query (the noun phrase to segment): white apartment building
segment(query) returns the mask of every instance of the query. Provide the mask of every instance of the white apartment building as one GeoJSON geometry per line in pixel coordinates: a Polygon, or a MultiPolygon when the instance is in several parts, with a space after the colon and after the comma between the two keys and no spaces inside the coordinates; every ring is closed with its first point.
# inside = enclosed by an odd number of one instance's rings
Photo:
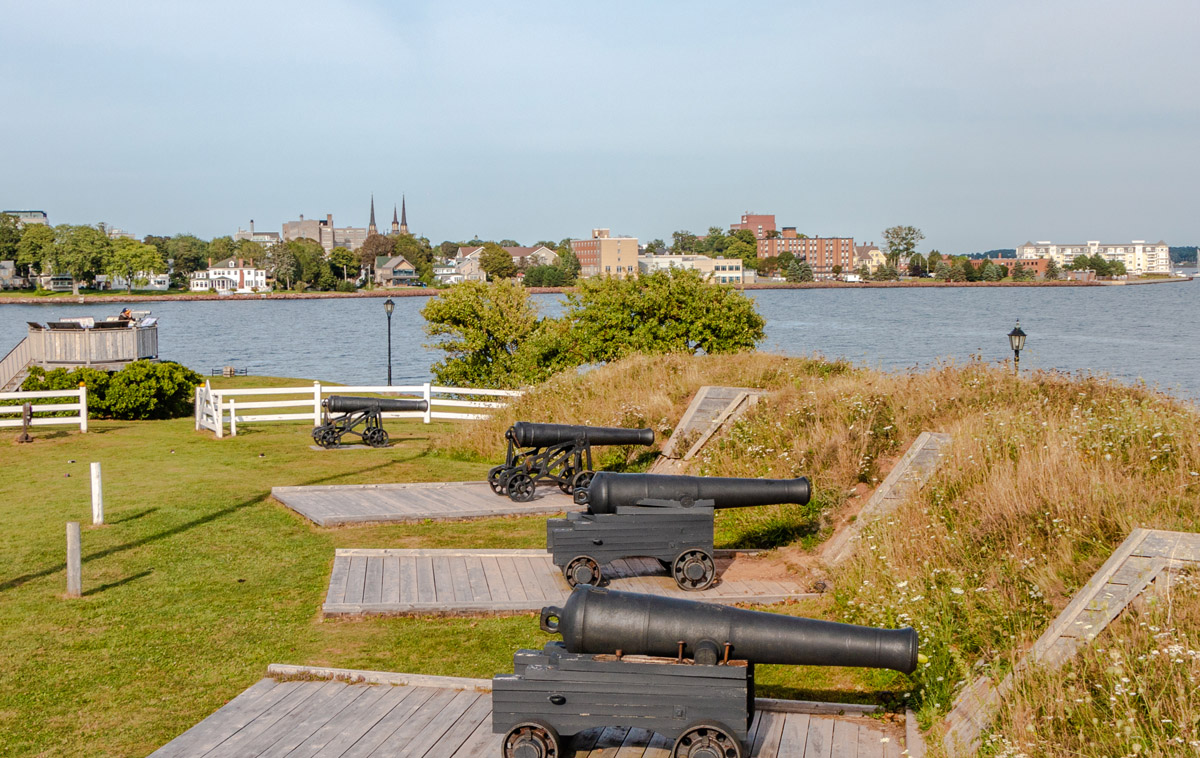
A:
{"type": "Polygon", "coordinates": [[[233,293],[244,294],[270,291],[265,270],[245,265],[242,260],[232,258],[217,263],[206,270],[193,272],[190,277],[190,291],[215,291],[219,293],[233,293]]]}
{"type": "Polygon", "coordinates": [[[1061,266],[1068,266],[1077,256],[1084,255],[1091,257],[1098,254],[1110,261],[1122,261],[1129,274],[1141,274],[1154,273],[1169,274],[1171,270],[1169,248],[1166,242],[1147,243],[1143,240],[1135,240],[1130,243],[1106,244],[1095,240],[1084,243],[1056,244],[1049,241],[1028,242],[1017,247],[1017,257],[1021,259],[1052,258],[1061,266]]]}
{"type": "Polygon", "coordinates": [[[651,273],[672,268],[696,270],[720,283],[741,284],[746,282],[746,274],[743,270],[743,261],[738,258],[714,258],[704,255],[640,255],[638,259],[639,273],[651,273]]]}

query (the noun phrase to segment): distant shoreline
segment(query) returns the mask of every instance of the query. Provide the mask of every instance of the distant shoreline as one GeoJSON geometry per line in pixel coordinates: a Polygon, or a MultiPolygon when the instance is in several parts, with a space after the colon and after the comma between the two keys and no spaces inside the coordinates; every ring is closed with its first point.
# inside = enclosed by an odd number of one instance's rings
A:
{"type": "MultiPolygon", "coordinates": [[[[99,304],[119,302],[282,300],[302,300],[354,298],[403,297],[431,297],[444,290],[433,288],[412,288],[408,289],[384,289],[350,292],[281,292],[227,295],[223,296],[195,293],[161,294],[136,293],[126,296],[116,294],[94,295],[0,295],[0,304],[99,304]]],[[[1175,277],[1118,281],[948,282],[927,280],[848,282],[831,282],[827,281],[794,283],[778,282],[746,284],[735,288],[743,290],[810,289],[840,289],[844,288],[865,289],[983,287],[1106,287],[1192,281],[1192,277],[1175,277]]],[[[535,294],[573,292],[574,287],[529,287],[529,292],[535,294]]]]}

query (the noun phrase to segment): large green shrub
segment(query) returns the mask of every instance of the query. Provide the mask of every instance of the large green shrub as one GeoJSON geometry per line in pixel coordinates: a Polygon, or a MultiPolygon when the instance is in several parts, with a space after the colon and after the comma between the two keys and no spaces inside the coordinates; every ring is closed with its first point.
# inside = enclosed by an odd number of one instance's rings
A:
{"type": "Polygon", "coordinates": [[[202,376],[176,362],[154,362],[142,360],[132,363],[117,372],[109,372],[87,367],[73,369],[57,368],[49,371],[37,366],[31,367],[28,376],[20,388],[25,391],[60,390],[77,389],[82,383],[87,387],[89,417],[129,420],[177,418],[191,413],[194,388],[202,382],[202,376]]]}

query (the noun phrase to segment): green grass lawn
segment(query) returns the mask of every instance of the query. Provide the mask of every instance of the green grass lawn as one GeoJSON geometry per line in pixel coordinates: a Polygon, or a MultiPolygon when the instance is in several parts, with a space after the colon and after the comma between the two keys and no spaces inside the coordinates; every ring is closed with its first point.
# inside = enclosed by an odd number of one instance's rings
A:
{"type": "MultiPolygon", "coordinates": [[[[447,425],[388,421],[394,447],[382,450],[314,451],[305,424],[244,424],[237,437],[218,440],[186,419],[158,422],[93,422],[88,433],[39,427],[32,445],[0,441],[0,672],[0,755],[145,755],[197,723],[262,676],[271,662],[479,677],[510,669],[514,650],[547,642],[531,615],[504,618],[450,619],[381,618],[323,620],[320,611],[336,547],[544,547],[544,517],[321,529],[269,498],[271,486],[483,479],[490,463],[439,455],[435,444],[447,425]],[[82,524],[84,598],[65,599],[65,524],[74,519],[82,524]],[[103,463],[106,526],[91,527],[89,462],[103,463]]],[[[762,667],[760,695],[839,698],[883,699],[906,686],[902,678],[876,678],[786,667],[762,667]]],[[[264,385],[263,377],[220,380],[222,386],[264,385]]],[[[821,606],[791,605],[785,612],[821,614],[821,606]]],[[[299,380],[274,380],[280,387],[299,380]]]]}

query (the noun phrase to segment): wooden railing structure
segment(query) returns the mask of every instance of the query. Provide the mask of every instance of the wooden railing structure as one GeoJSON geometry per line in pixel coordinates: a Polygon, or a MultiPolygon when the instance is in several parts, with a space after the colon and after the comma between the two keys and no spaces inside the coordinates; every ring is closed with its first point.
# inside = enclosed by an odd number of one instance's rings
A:
{"type": "Polygon", "coordinates": [[[26,368],[32,361],[33,349],[29,339],[25,337],[0,361],[0,390],[9,389],[8,385],[20,376],[26,368]]]}
{"type": "Polygon", "coordinates": [[[76,398],[74,402],[29,403],[34,416],[30,421],[30,426],[78,425],[81,432],[88,432],[88,411],[86,386],[77,389],[16,392],[0,392],[0,401],[20,401],[18,405],[0,405],[0,427],[22,427],[24,423],[23,418],[23,403],[32,400],[76,398]],[[74,411],[73,415],[40,417],[37,413],[74,411]],[[14,414],[17,418],[5,418],[14,414]]]}
{"type": "Polygon", "coordinates": [[[384,412],[383,418],[420,418],[427,424],[435,420],[467,420],[488,418],[488,413],[439,410],[434,408],[493,409],[504,407],[507,399],[522,395],[522,391],[447,387],[430,384],[395,386],[324,386],[318,381],[309,387],[244,388],[240,389],[212,389],[209,382],[197,388],[195,400],[195,428],[212,430],[218,438],[224,438],[227,423],[231,436],[236,436],[238,424],[266,422],[297,421],[311,422],[314,427],[323,424],[322,400],[327,395],[396,395],[426,399],[428,411],[384,412]],[[237,398],[302,394],[306,397],[280,400],[241,400],[237,398]],[[284,408],[304,408],[301,412],[279,413],[263,413],[254,411],[284,408]],[[465,400],[464,396],[476,396],[495,399],[489,400],[465,400]]]}
{"type": "Polygon", "coordinates": [[[126,322],[97,322],[89,328],[70,322],[51,322],[47,327],[30,322],[28,336],[0,361],[0,391],[6,388],[30,366],[37,365],[47,368],[87,366],[112,370],[139,359],[156,359],[158,355],[157,325],[152,321],[148,326],[131,326],[126,322]]]}

